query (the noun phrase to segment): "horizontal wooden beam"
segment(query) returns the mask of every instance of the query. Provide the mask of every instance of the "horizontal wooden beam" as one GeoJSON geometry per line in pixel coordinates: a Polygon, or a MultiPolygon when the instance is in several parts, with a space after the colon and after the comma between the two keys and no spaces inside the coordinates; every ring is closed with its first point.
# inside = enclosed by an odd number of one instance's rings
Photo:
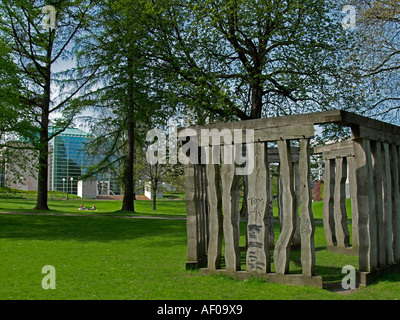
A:
{"type": "Polygon", "coordinates": [[[202,129],[216,129],[220,131],[224,129],[234,130],[237,129],[243,129],[241,130],[251,129],[255,130],[293,126],[304,125],[316,125],[332,123],[351,127],[356,133],[359,126],[367,127],[376,130],[396,135],[400,135],[400,127],[392,124],[358,115],[357,114],[341,110],[331,110],[327,111],[304,114],[267,118],[240,121],[225,123],[217,123],[199,126],[194,126],[186,128],[178,128],[178,134],[185,129],[190,129],[191,133],[187,135],[199,135],[202,129]]]}
{"type": "Polygon", "coordinates": [[[264,279],[272,283],[282,284],[296,286],[310,286],[319,288],[323,289],[323,280],[321,276],[305,276],[301,274],[291,274],[279,275],[275,273],[263,273],[265,274],[257,273],[252,273],[245,271],[229,272],[228,270],[224,269],[211,270],[206,268],[202,268],[198,271],[200,275],[212,275],[216,274],[219,275],[223,275],[237,279],[246,279],[255,278],[264,279]]]}
{"type": "Polygon", "coordinates": [[[398,145],[400,145],[400,141],[399,137],[400,133],[394,133],[363,125],[351,131],[353,132],[352,133],[352,138],[355,139],[359,138],[368,139],[374,141],[378,141],[384,143],[388,143],[398,145]]]}
{"type": "MultiPolygon", "coordinates": [[[[230,145],[236,143],[272,142],[282,140],[308,139],[314,137],[314,125],[294,125],[292,126],[283,127],[260,129],[252,130],[252,133],[247,130],[236,129],[232,131],[228,129],[218,130],[204,130],[198,137],[198,142],[200,147],[218,145],[230,145]]],[[[187,132],[190,133],[189,129],[187,132]]]]}
{"type": "MultiPolygon", "coordinates": [[[[327,123],[337,123],[341,121],[341,110],[332,110],[328,111],[305,114],[285,116],[250,120],[239,121],[226,123],[216,123],[207,125],[187,127],[199,135],[202,129],[216,129],[220,131],[224,129],[234,130],[237,129],[243,129],[241,130],[251,129],[255,130],[262,129],[274,128],[300,125],[311,125],[327,123]]],[[[178,133],[179,133],[186,128],[178,128],[178,133]]]]}
{"type": "Polygon", "coordinates": [[[344,111],[341,111],[341,119],[340,123],[346,126],[351,126],[349,127],[358,126],[363,126],[372,129],[389,133],[391,133],[396,135],[400,135],[400,127],[395,125],[394,125],[381,121],[358,115],[357,114],[344,111]]]}
{"type": "Polygon", "coordinates": [[[325,160],[329,159],[344,158],[352,156],[355,156],[354,149],[353,141],[351,140],[347,140],[349,141],[345,141],[326,145],[321,146],[317,146],[313,148],[313,154],[317,154],[322,153],[323,155],[323,159],[325,160]]]}

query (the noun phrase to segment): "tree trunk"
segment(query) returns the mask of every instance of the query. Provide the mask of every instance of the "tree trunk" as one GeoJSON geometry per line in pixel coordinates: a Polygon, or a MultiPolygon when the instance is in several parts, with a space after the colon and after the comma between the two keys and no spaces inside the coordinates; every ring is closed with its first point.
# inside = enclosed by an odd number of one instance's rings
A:
{"type": "MultiPolygon", "coordinates": [[[[38,180],[37,201],[34,210],[49,210],[47,202],[48,200],[48,160],[49,152],[48,148],[49,142],[48,130],[49,126],[49,112],[50,104],[51,82],[51,67],[48,63],[46,70],[45,84],[44,88],[44,92],[41,109],[41,127],[40,131],[39,144],[37,148],[39,151],[39,165],[38,180]]],[[[47,57],[50,62],[51,55],[52,45],[50,45],[48,51],[47,57]]]]}
{"type": "Polygon", "coordinates": [[[39,163],[38,183],[37,196],[37,202],[34,210],[49,210],[47,202],[48,200],[48,141],[48,130],[42,129],[40,133],[39,163]]]}
{"type": "Polygon", "coordinates": [[[156,210],[156,202],[157,188],[152,186],[152,210],[156,210]]]}
{"type": "Polygon", "coordinates": [[[123,201],[122,210],[127,211],[134,211],[135,190],[134,189],[134,149],[135,145],[134,141],[135,137],[135,109],[133,83],[133,60],[128,56],[128,83],[127,116],[127,152],[125,160],[124,181],[124,186],[125,188],[123,201]]]}
{"type": "Polygon", "coordinates": [[[124,195],[122,209],[124,211],[134,211],[134,196],[135,198],[134,189],[134,150],[135,124],[132,117],[128,117],[128,126],[127,131],[128,133],[127,152],[125,160],[124,181],[124,188],[125,186],[124,195]]]}
{"type": "Polygon", "coordinates": [[[252,96],[251,111],[250,118],[253,119],[257,119],[261,118],[262,114],[263,98],[263,88],[260,82],[258,81],[257,81],[251,85],[251,98],[252,96]]]}

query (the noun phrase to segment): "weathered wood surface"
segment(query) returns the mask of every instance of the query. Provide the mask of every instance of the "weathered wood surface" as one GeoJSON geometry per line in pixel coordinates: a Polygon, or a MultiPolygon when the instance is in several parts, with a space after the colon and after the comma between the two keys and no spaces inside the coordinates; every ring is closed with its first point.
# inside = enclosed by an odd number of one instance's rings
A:
{"type": "Polygon", "coordinates": [[[347,157],[354,156],[354,148],[352,139],[347,141],[339,142],[336,143],[319,146],[312,148],[312,152],[313,154],[317,154],[322,153],[323,155],[323,160],[341,158],[347,157]]]}
{"type": "MultiPolygon", "coordinates": [[[[272,186],[271,175],[268,182],[267,180],[267,187],[269,191],[269,202],[268,215],[266,223],[266,226],[268,230],[269,238],[268,242],[270,250],[274,248],[275,237],[274,228],[274,220],[273,205],[273,201],[272,186]]],[[[269,168],[269,163],[268,165],[268,170],[269,168]]]]}
{"type": "Polygon", "coordinates": [[[357,192],[357,181],[355,165],[355,159],[356,158],[352,157],[347,158],[348,163],[349,179],[349,184],[351,204],[352,220],[352,246],[357,253],[359,245],[358,226],[358,215],[357,192]]]}
{"type": "Polygon", "coordinates": [[[315,230],[312,209],[312,198],[310,180],[310,167],[309,146],[310,142],[307,138],[300,140],[300,156],[299,163],[300,185],[300,190],[301,216],[300,223],[301,247],[301,254],[302,274],[305,276],[315,276],[315,251],[314,236],[315,230]]]}
{"type": "Polygon", "coordinates": [[[334,210],[334,198],[335,176],[335,160],[327,160],[325,163],[324,191],[323,204],[323,220],[324,232],[328,247],[336,245],[335,229],[334,210]]]}
{"type": "MultiPolygon", "coordinates": [[[[241,269],[240,251],[239,246],[240,231],[239,227],[238,186],[238,177],[236,174],[235,165],[222,163],[221,168],[222,187],[223,191],[222,193],[223,217],[223,227],[225,243],[225,257],[226,269],[232,271],[237,271],[241,269]]],[[[223,150],[225,152],[230,148],[227,148],[223,150]]],[[[230,149],[233,153],[233,148],[230,149]]]]}
{"type": "Polygon", "coordinates": [[[387,142],[383,144],[384,156],[383,154],[384,160],[383,189],[384,212],[385,244],[385,263],[388,265],[393,263],[393,241],[392,218],[392,211],[393,213],[392,204],[392,180],[390,150],[390,146],[387,142]]]}
{"type": "Polygon", "coordinates": [[[358,224],[359,234],[359,271],[372,271],[376,269],[377,265],[376,226],[375,203],[375,191],[373,177],[373,168],[370,141],[365,139],[354,139],[354,147],[356,156],[355,161],[357,180],[357,199],[359,218],[358,224]]]}
{"type": "Polygon", "coordinates": [[[336,172],[335,173],[334,201],[334,211],[335,231],[336,241],[338,247],[350,247],[350,235],[347,224],[347,214],[345,200],[346,198],[345,187],[347,176],[347,162],[346,158],[337,158],[335,161],[336,172]]]}
{"type": "MultiPolygon", "coordinates": [[[[220,183],[220,172],[218,163],[213,165],[211,161],[206,165],[207,181],[207,188],[209,208],[209,226],[208,224],[209,232],[208,259],[208,268],[212,270],[220,268],[221,257],[222,253],[223,226],[222,205],[222,197],[220,183]]],[[[213,155],[213,147],[209,147],[207,150],[207,156],[210,160],[213,155]]]]}
{"type": "MultiPolygon", "coordinates": [[[[359,138],[368,139],[374,141],[384,142],[388,142],[391,144],[399,145],[400,144],[399,135],[392,132],[390,132],[367,126],[361,125],[358,130],[354,138],[359,138]]],[[[387,130],[387,128],[384,129],[387,130]]]]}
{"type": "Polygon", "coordinates": [[[254,147],[255,165],[253,172],[248,177],[248,190],[247,197],[248,219],[247,231],[248,235],[248,246],[246,258],[246,270],[255,273],[266,273],[270,272],[269,234],[267,226],[267,222],[269,210],[269,198],[270,192],[268,188],[269,184],[269,169],[267,159],[267,153],[266,144],[262,143],[255,143],[254,147]]]}
{"type": "Polygon", "coordinates": [[[367,129],[362,131],[368,134],[368,131],[373,131],[375,137],[381,137],[383,134],[388,133],[395,135],[400,135],[400,127],[377,120],[369,118],[341,110],[331,110],[327,111],[296,115],[268,118],[241,121],[226,123],[216,123],[211,125],[197,126],[186,128],[178,128],[178,135],[181,135],[182,130],[189,129],[185,135],[200,135],[202,129],[209,129],[214,128],[218,130],[228,129],[231,130],[239,129],[243,130],[250,129],[265,129],[282,127],[295,126],[300,123],[303,125],[314,125],[328,123],[334,123],[352,127],[352,134],[354,139],[362,137],[359,128],[365,128],[367,129]]]}
{"type": "Polygon", "coordinates": [[[208,245],[209,234],[208,225],[208,207],[207,190],[206,170],[205,165],[200,164],[195,166],[195,175],[197,177],[195,186],[196,190],[198,202],[198,232],[200,245],[199,248],[199,253],[201,257],[207,257],[208,245]]]}
{"type": "MultiPolygon", "coordinates": [[[[296,126],[301,123],[303,125],[311,125],[327,123],[337,123],[342,121],[343,112],[339,110],[330,110],[330,111],[311,113],[307,114],[284,116],[280,117],[256,119],[225,123],[217,123],[210,125],[193,126],[189,128],[185,134],[190,135],[201,135],[201,130],[206,129],[215,129],[220,131],[224,129],[235,130],[241,130],[252,129],[256,130],[261,129],[266,129],[283,127],[296,126]]],[[[178,128],[178,136],[181,131],[188,128],[178,128]]]]}
{"type": "Polygon", "coordinates": [[[236,129],[231,130],[226,128],[219,130],[215,128],[210,130],[206,129],[202,129],[199,138],[199,146],[228,145],[236,143],[270,142],[282,139],[289,139],[310,138],[314,137],[314,126],[310,124],[308,125],[297,124],[290,126],[283,127],[265,128],[252,130],[236,129]]]}
{"type": "Polygon", "coordinates": [[[290,141],[286,140],[277,141],[280,158],[280,171],[282,179],[282,188],[283,186],[282,195],[282,230],[275,246],[274,258],[276,273],[281,275],[288,273],[289,269],[290,251],[290,246],[293,239],[295,223],[295,214],[296,202],[294,188],[293,170],[290,149],[290,141]]]}
{"type": "Polygon", "coordinates": [[[382,145],[380,141],[371,142],[371,149],[373,161],[373,172],[375,191],[375,206],[377,238],[377,266],[381,267],[385,266],[385,262],[384,223],[384,214],[383,191],[383,174],[382,151],[382,145]]]}
{"type": "MultiPolygon", "coordinates": [[[[278,149],[275,147],[269,147],[268,150],[268,162],[273,163],[279,163],[280,161],[278,149]]],[[[291,156],[292,162],[298,162],[299,160],[299,153],[300,151],[299,147],[291,147],[291,156]]]]}
{"type": "Polygon", "coordinates": [[[216,274],[219,275],[223,275],[242,280],[254,278],[263,279],[271,283],[275,283],[280,284],[298,286],[309,286],[314,287],[323,288],[323,281],[322,277],[318,276],[314,276],[310,277],[299,274],[293,274],[279,275],[275,273],[269,273],[265,274],[257,273],[250,273],[246,271],[230,272],[224,269],[214,270],[210,270],[205,268],[199,270],[199,274],[207,276],[216,274]]]}
{"type": "Polygon", "coordinates": [[[198,202],[197,195],[195,189],[195,165],[191,164],[185,165],[185,182],[186,200],[187,222],[187,258],[189,264],[197,264],[200,258],[199,253],[198,224],[198,218],[197,214],[198,208],[198,202]]]}
{"type": "Polygon", "coordinates": [[[299,210],[300,206],[300,180],[299,163],[297,162],[293,162],[293,158],[292,161],[293,171],[295,198],[296,203],[295,212],[295,230],[293,238],[293,246],[298,247],[300,247],[301,243],[300,224],[299,210]]]}
{"type": "Polygon", "coordinates": [[[392,210],[392,221],[393,243],[393,262],[400,262],[400,192],[399,169],[399,158],[398,147],[392,144],[390,147],[391,151],[391,161],[392,169],[391,167],[392,177],[392,197],[393,201],[392,210]]]}

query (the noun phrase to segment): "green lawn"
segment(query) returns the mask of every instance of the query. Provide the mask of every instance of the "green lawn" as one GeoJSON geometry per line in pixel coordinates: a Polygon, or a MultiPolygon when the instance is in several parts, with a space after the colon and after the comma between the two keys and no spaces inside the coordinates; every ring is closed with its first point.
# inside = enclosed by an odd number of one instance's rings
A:
{"type": "MultiPolygon", "coordinates": [[[[235,280],[222,276],[199,276],[197,271],[186,271],[186,220],[162,220],[114,217],[78,216],[53,216],[0,214],[0,299],[107,299],[149,299],[217,300],[256,299],[396,299],[400,298],[400,274],[385,276],[377,283],[351,294],[344,295],[318,288],[284,286],[253,279],[247,281],[235,280]],[[40,284],[44,275],[41,271],[44,265],[53,265],[56,270],[56,290],[44,290],[40,284]]],[[[316,225],[315,243],[316,247],[317,274],[323,276],[325,281],[337,281],[342,278],[341,269],[346,264],[357,266],[357,257],[334,254],[326,251],[322,223],[316,225]]],[[[184,202],[159,202],[159,215],[182,215],[185,210],[184,202]]],[[[300,256],[299,251],[292,251],[290,272],[300,272],[301,268],[299,264],[300,256]]],[[[136,201],[139,216],[152,211],[145,201],[136,201]]],[[[69,207],[62,200],[57,208],[58,201],[50,205],[59,212],[81,204],[77,202],[69,207]]],[[[120,209],[120,203],[103,201],[105,213],[112,212],[113,208],[120,209]]],[[[21,203],[19,210],[28,210],[32,203],[21,203]]],[[[241,246],[245,243],[244,230],[245,226],[242,224],[241,246]]],[[[5,210],[7,206],[1,201],[1,210],[5,210]]],[[[276,225],[275,229],[277,237],[280,226],[276,225]]]]}
{"type": "MultiPolygon", "coordinates": [[[[185,217],[186,213],[185,202],[177,200],[157,200],[157,211],[152,211],[152,202],[147,200],[139,201],[135,201],[135,213],[120,211],[122,207],[121,201],[112,200],[97,200],[83,199],[75,200],[49,200],[48,205],[51,211],[45,211],[52,213],[62,213],[88,215],[131,215],[138,216],[142,215],[163,216],[180,216],[185,217]],[[96,205],[97,211],[81,211],[77,209],[83,204],[87,208],[91,208],[94,203],[96,205]]],[[[0,212],[41,212],[33,210],[33,209],[37,201],[30,199],[0,199],[0,212]]]]}
{"type": "MultiPolygon", "coordinates": [[[[157,210],[153,211],[151,201],[145,200],[135,201],[135,213],[121,211],[121,201],[111,201],[84,199],[74,199],[72,200],[49,200],[48,203],[50,209],[49,213],[69,213],[87,215],[93,214],[100,215],[131,215],[138,216],[142,215],[163,216],[178,216],[185,217],[186,215],[185,201],[173,200],[157,200],[157,210]],[[91,208],[94,203],[96,205],[97,211],[79,211],[78,209],[81,205],[82,203],[87,208],[91,208]]],[[[0,198],[0,212],[39,212],[32,210],[37,202],[32,199],[6,199],[0,198]]],[[[313,202],[313,212],[315,220],[322,220],[322,212],[323,202],[313,202]]],[[[346,206],[349,217],[351,217],[350,199],[346,199],[346,206]]],[[[274,217],[278,219],[278,213],[277,202],[274,200],[274,217]]]]}

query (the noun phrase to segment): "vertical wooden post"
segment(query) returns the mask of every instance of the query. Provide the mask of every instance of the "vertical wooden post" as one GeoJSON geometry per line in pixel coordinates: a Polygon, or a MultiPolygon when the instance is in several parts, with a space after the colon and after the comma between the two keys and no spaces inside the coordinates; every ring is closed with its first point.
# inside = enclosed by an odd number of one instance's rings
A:
{"type": "Polygon", "coordinates": [[[202,258],[207,256],[207,248],[206,229],[207,229],[204,204],[204,193],[205,183],[203,171],[203,165],[199,164],[195,165],[195,188],[197,196],[198,206],[198,214],[197,212],[198,220],[198,237],[199,243],[198,248],[199,254],[202,258]]]}
{"type": "Polygon", "coordinates": [[[325,162],[324,192],[323,199],[323,222],[325,237],[327,242],[327,246],[332,246],[336,245],[335,229],[334,212],[334,197],[335,175],[335,166],[334,168],[335,161],[328,158],[325,162]]]}
{"type": "Polygon", "coordinates": [[[283,275],[289,271],[290,250],[290,245],[293,239],[295,222],[296,198],[295,200],[293,170],[291,157],[290,142],[289,140],[281,140],[277,142],[280,159],[280,172],[282,180],[282,226],[282,230],[275,246],[274,258],[276,273],[279,275],[283,275]]]}
{"type": "Polygon", "coordinates": [[[400,261],[400,197],[399,166],[399,159],[398,148],[395,144],[391,144],[390,149],[391,149],[392,179],[392,197],[393,201],[392,208],[392,220],[393,242],[393,260],[395,263],[400,261]]]}
{"type": "Polygon", "coordinates": [[[372,154],[373,158],[373,172],[375,191],[375,210],[376,214],[377,234],[377,266],[382,268],[385,264],[385,251],[384,236],[385,238],[384,229],[384,220],[383,197],[383,175],[382,152],[382,146],[381,142],[376,141],[371,143],[372,154]]]}
{"type": "Polygon", "coordinates": [[[269,197],[270,193],[269,186],[269,177],[270,179],[269,166],[267,160],[267,149],[265,143],[255,143],[254,148],[254,170],[248,177],[248,190],[247,197],[248,219],[247,231],[248,237],[248,246],[246,260],[246,268],[248,272],[261,273],[266,273],[270,272],[269,237],[269,232],[267,222],[269,211],[269,197]]]}
{"type": "Polygon", "coordinates": [[[293,162],[294,187],[296,200],[295,219],[295,230],[293,240],[293,245],[296,247],[300,246],[301,242],[300,225],[299,211],[300,205],[300,179],[299,166],[299,162],[293,162]]]}
{"type": "Polygon", "coordinates": [[[312,198],[310,180],[310,164],[309,151],[310,139],[300,139],[300,146],[299,170],[300,178],[300,192],[301,214],[300,224],[301,244],[301,252],[302,274],[305,276],[311,276],[315,275],[315,251],[314,236],[315,230],[312,209],[312,198]]]}
{"type": "Polygon", "coordinates": [[[369,272],[377,268],[376,232],[375,198],[375,193],[373,177],[373,168],[370,144],[370,140],[364,139],[354,139],[354,145],[357,182],[357,198],[359,218],[359,270],[369,272]]]}
{"type": "MultiPolygon", "coordinates": [[[[275,235],[274,232],[274,221],[273,208],[273,204],[272,183],[271,176],[269,173],[269,181],[267,181],[267,188],[269,191],[269,201],[268,216],[266,225],[268,229],[269,237],[269,248],[272,249],[274,248],[275,235]]],[[[268,166],[268,170],[270,170],[269,163],[265,164],[268,166]]]]}
{"type": "Polygon", "coordinates": [[[384,155],[384,163],[383,186],[384,214],[385,244],[385,264],[388,265],[393,263],[393,245],[392,216],[392,180],[390,152],[390,147],[388,143],[383,143],[384,155]]]}
{"type": "Polygon", "coordinates": [[[190,163],[185,166],[185,182],[186,200],[187,222],[187,262],[186,267],[189,268],[198,267],[200,258],[198,248],[198,216],[197,218],[198,205],[197,196],[195,190],[195,165],[190,163]]]}
{"type": "Polygon", "coordinates": [[[206,153],[209,160],[206,166],[207,181],[208,181],[207,187],[209,211],[209,233],[208,256],[208,269],[215,270],[220,268],[220,264],[222,252],[223,225],[222,206],[222,198],[220,184],[220,176],[219,165],[212,163],[214,147],[206,147],[206,153]]]}
{"type": "Polygon", "coordinates": [[[335,232],[336,239],[338,247],[350,247],[350,236],[347,224],[347,217],[346,206],[345,202],[346,194],[345,188],[347,176],[347,163],[346,158],[337,158],[335,161],[336,171],[335,176],[334,199],[334,210],[335,232]]]}
{"type": "Polygon", "coordinates": [[[280,171],[281,173],[281,163],[279,162],[279,170],[278,189],[278,200],[277,198],[278,206],[278,216],[280,231],[282,230],[282,210],[283,204],[282,200],[283,188],[282,177],[280,171]]]}
{"type": "Polygon", "coordinates": [[[352,248],[358,251],[359,246],[358,225],[358,215],[357,192],[357,182],[355,166],[355,157],[349,157],[347,158],[349,170],[349,182],[351,202],[352,220],[352,248]]]}
{"type": "MultiPolygon", "coordinates": [[[[238,198],[238,178],[236,174],[234,162],[231,164],[222,162],[221,167],[221,171],[223,191],[223,227],[225,243],[225,254],[226,270],[231,272],[241,270],[241,265],[239,243],[240,234],[239,223],[238,198]]],[[[233,152],[232,146],[226,145],[224,147],[224,152],[233,152]]]]}

